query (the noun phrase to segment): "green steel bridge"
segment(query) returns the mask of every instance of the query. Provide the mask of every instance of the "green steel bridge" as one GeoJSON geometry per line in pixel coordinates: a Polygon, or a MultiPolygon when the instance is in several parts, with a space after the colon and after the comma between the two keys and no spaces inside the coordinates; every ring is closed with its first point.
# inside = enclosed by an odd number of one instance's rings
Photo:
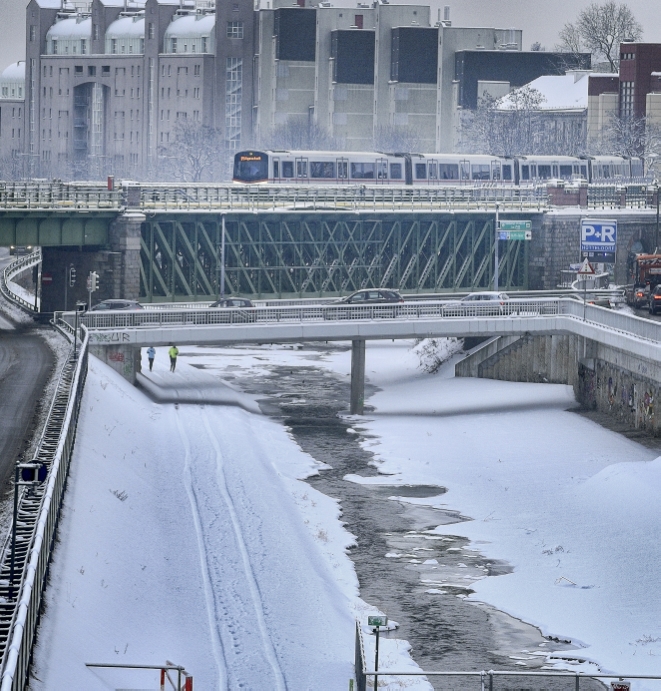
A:
{"type": "MultiPolygon", "coordinates": [[[[485,289],[493,284],[495,214],[497,206],[503,219],[529,219],[538,228],[552,198],[546,187],[528,188],[467,184],[454,187],[387,187],[241,186],[229,184],[125,184],[114,191],[96,183],[0,183],[0,246],[36,246],[94,252],[110,248],[114,223],[127,212],[141,214],[139,298],[147,302],[208,300],[220,294],[220,279],[224,263],[225,293],[258,297],[318,297],[340,295],[363,287],[382,286],[417,293],[485,289]]],[[[588,188],[588,208],[650,208],[657,203],[649,187],[611,185],[588,188]]],[[[499,283],[504,290],[528,288],[528,241],[501,241],[499,248],[500,260],[499,283]]]]}

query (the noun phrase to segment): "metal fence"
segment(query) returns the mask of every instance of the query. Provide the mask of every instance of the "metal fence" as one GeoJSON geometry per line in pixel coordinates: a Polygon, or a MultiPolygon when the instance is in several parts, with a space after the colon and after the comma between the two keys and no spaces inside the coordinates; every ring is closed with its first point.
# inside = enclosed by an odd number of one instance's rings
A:
{"type": "Polygon", "coordinates": [[[32,210],[36,211],[43,210],[117,210],[122,209],[124,196],[121,190],[115,191],[109,191],[106,186],[92,183],[74,183],[52,182],[37,183],[33,182],[5,182],[0,185],[0,209],[32,210]]]}
{"type": "Polygon", "coordinates": [[[71,458],[75,441],[78,416],[87,372],[88,356],[88,336],[83,327],[83,339],[75,358],[73,348],[64,364],[34,460],[46,466],[48,474],[44,483],[24,491],[20,496],[15,528],[17,536],[14,558],[17,577],[13,588],[9,585],[11,565],[11,555],[7,542],[2,553],[0,588],[2,603],[0,607],[0,691],[22,691],[26,684],[42,599],[48,576],[49,565],[55,541],[55,536],[71,458]]]}
{"type": "MultiPolygon", "coordinates": [[[[646,680],[661,680],[661,675],[620,674],[598,674],[559,670],[547,671],[494,670],[484,671],[399,671],[386,668],[375,669],[367,663],[361,622],[356,622],[354,669],[357,691],[367,691],[368,685],[373,688],[375,676],[379,679],[397,677],[399,681],[407,678],[432,677],[451,680],[456,684],[464,680],[474,680],[475,684],[472,688],[482,691],[505,691],[509,689],[548,689],[548,682],[559,681],[572,682],[573,691],[589,688],[586,682],[607,680],[622,681],[635,679],[646,680]],[[513,680],[509,686],[505,683],[508,678],[513,680]],[[538,688],[534,684],[541,684],[538,688]]],[[[570,687],[565,684],[561,688],[569,690],[570,687]]]]}
{"type": "Polygon", "coordinates": [[[11,302],[17,305],[21,308],[31,313],[39,312],[40,302],[37,296],[33,302],[29,302],[12,290],[9,284],[12,279],[19,274],[42,262],[42,255],[41,248],[37,248],[34,252],[19,258],[4,269],[0,277],[0,292],[11,302]]]}

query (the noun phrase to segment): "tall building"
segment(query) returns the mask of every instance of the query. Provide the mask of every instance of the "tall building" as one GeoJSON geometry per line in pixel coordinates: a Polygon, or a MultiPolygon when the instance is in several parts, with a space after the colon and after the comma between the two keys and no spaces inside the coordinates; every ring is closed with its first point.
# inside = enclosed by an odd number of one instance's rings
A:
{"type": "Polygon", "coordinates": [[[429,5],[399,5],[380,0],[351,7],[333,7],[330,1],[309,0],[263,0],[258,11],[250,0],[30,0],[26,13],[26,55],[23,98],[0,95],[0,160],[11,159],[21,175],[100,177],[110,174],[155,178],[178,158],[186,147],[229,161],[234,150],[250,146],[281,146],[307,148],[453,150],[459,108],[470,102],[477,83],[497,79],[514,87],[536,76],[558,73],[560,61],[552,56],[521,52],[522,31],[511,29],[452,27],[447,7],[434,23],[429,5]],[[15,127],[1,116],[13,107],[15,127]]]}

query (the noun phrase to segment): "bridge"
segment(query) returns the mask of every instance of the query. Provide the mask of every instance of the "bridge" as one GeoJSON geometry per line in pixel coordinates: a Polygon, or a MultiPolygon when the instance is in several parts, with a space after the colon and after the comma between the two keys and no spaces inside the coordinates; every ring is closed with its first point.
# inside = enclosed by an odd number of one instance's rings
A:
{"type": "MultiPolygon", "coordinates": [[[[538,362],[525,371],[549,371],[551,379],[575,385],[578,396],[597,396],[596,361],[602,362],[609,377],[633,377],[643,387],[658,389],[661,378],[661,323],[567,298],[506,300],[502,305],[485,303],[472,305],[455,301],[416,301],[387,305],[360,306],[337,304],[313,304],[257,307],[253,309],[156,309],[127,312],[89,312],[81,318],[88,330],[91,350],[133,383],[141,367],[140,348],[150,345],[229,345],[239,343],[272,343],[318,341],[352,341],[351,412],[362,414],[365,368],[365,341],[373,339],[413,339],[448,337],[490,339],[463,363],[458,373],[470,376],[486,376],[484,363],[518,353],[520,358],[529,357],[521,348],[535,349],[535,338],[549,341],[536,355],[538,362]],[[588,390],[583,390],[586,378],[595,380],[588,390]]],[[[75,314],[69,313],[65,317],[71,324],[75,314]]],[[[517,378],[516,372],[508,371],[509,378],[517,378]]]]}
{"type": "Polygon", "coordinates": [[[91,270],[99,272],[101,289],[96,300],[112,297],[137,298],[144,302],[210,300],[223,291],[257,298],[334,296],[375,285],[400,289],[406,293],[482,290],[493,284],[494,221],[497,206],[502,219],[528,219],[532,225],[532,241],[501,241],[499,283],[506,290],[556,287],[562,270],[578,258],[580,218],[588,214],[608,215],[617,210],[620,225],[616,281],[626,282],[626,257],[634,241],[651,250],[658,239],[656,216],[657,187],[653,185],[582,185],[523,187],[471,184],[426,188],[375,186],[242,186],[227,184],[125,184],[115,191],[88,183],[14,184],[0,185],[0,245],[43,247],[41,296],[45,313],[63,309],[87,297],[83,279],[65,295],[68,268],[73,265],[81,279],[91,270]]]}

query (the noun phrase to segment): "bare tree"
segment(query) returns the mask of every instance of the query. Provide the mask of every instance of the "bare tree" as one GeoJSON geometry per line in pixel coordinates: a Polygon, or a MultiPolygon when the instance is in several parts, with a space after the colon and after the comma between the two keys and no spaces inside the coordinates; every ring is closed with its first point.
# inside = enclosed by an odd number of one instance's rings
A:
{"type": "Polygon", "coordinates": [[[640,157],[644,159],[648,169],[653,166],[661,153],[661,128],[647,118],[630,115],[613,114],[610,118],[606,127],[599,141],[593,148],[593,153],[611,155],[616,155],[628,157],[640,157]]]}
{"type": "Polygon", "coordinates": [[[162,163],[161,174],[168,178],[188,182],[196,182],[218,178],[224,171],[224,164],[229,156],[220,132],[214,128],[186,118],[177,120],[174,129],[174,139],[170,144],[159,149],[159,159],[162,163]]]}
{"type": "Polygon", "coordinates": [[[262,144],[265,148],[275,150],[336,150],[341,148],[337,140],[315,122],[305,122],[291,118],[284,124],[276,127],[263,139],[262,144]]]}
{"type": "Polygon", "coordinates": [[[578,53],[585,49],[589,50],[593,54],[593,58],[605,60],[608,64],[611,72],[617,72],[619,65],[619,51],[620,43],[628,40],[637,41],[641,39],[643,34],[642,26],[638,23],[628,5],[623,3],[617,4],[613,0],[609,0],[603,4],[593,3],[580,12],[575,23],[566,23],[559,35],[560,42],[557,47],[565,52],[578,53]]]}
{"type": "Polygon", "coordinates": [[[535,52],[544,52],[546,51],[546,47],[542,45],[539,41],[536,41],[532,43],[530,47],[530,51],[535,52]]]}
{"type": "Polygon", "coordinates": [[[417,133],[410,127],[403,125],[388,125],[377,127],[374,135],[373,144],[374,151],[389,152],[415,152],[420,151],[421,145],[421,140],[417,133]]]}

